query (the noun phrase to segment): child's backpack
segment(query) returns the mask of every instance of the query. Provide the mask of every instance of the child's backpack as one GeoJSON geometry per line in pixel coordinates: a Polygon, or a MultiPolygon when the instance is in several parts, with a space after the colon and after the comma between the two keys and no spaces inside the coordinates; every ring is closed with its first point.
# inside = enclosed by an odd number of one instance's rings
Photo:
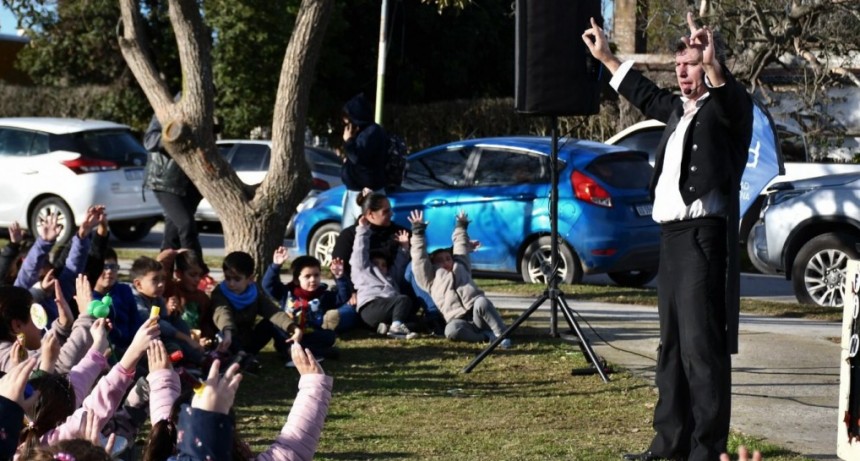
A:
{"type": "Polygon", "coordinates": [[[387,181],[387,186],[397,186],[401,185],[405,174],[407,149],[404,140],[399,136],[392,133],[389,137],[389,144],[387,156],[387,160],[385,166],[385,174],[387,181]]]}

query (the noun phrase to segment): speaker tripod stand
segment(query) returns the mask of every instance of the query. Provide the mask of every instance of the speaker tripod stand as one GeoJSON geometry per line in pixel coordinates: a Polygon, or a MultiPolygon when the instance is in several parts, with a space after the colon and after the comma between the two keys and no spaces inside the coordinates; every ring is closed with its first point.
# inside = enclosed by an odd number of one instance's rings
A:
{"type": "Polygon", "coordinates": [[[564,294],[559,288],[558,263],[559,259],[558,246],[559,242],[558,231],[558,124],[556,116],[551,116],[551,157],[550,161],[551,187],[550,203],[551,239],[549,267],[544,267],[544,273],[547,280],[547,288],[541,296],[484,350],[463,369],[463,373],[469,373],[506,338],[527,319],[546,301],[550,300],[550,334],[557,338],[557,312],[561,311],[571,330],[578,337],[579,347],[592,367],[585,369],[573,369],[572,374],[576,375],[597,373],[605,383],[609,381],[608,373],[603,362],[596,354],[584,336],[572,310],[565,300],[564,294]]]}

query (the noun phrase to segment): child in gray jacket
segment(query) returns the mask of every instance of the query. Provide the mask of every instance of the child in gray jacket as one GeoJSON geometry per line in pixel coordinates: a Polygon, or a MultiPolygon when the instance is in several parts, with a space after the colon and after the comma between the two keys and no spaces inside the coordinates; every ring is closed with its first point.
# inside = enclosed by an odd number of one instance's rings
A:
{"type": "Polygon", "coordinates": [[[357,311],[361,319],[369,326],[376,329],[379,334],[391,336],[397,338],[413,339],[418,335],[410,330],[405,323],[413,314],[414,307],[411,298],[400,293],[400,288],[408,261],[409,233],[403,230],[394,235],[400,246],[394,257],[393,265],[389,267],[388,254],[369,251],[369,241],[371,232],[370,223],[365,216],[361,216],[356,227],[356,233],[352,255],[349,262],[351,266],[351,280],[357,291],[357,311]]]}
{"type": "MultiPolygon", "coordinates": [[[[408,218],[412,226],[411,250],[412,268],[416,281],[421,288],[428,292],[446,320],[445,335],[448,339],[472,342],[480,342],[494,339],[503,333],[506,328],[500,315],[493,304],[473,281],[471,273],[470,250],[470,242],[467,232],[469,221],[467,215],[462,211],[458,214],[454,231],[452,236],[453,248],[439,249],[428,255],[425,235],[427,224],[423,219],[423,211],[413,210],[408,218]]],[[[503,348],[511,347],[511,340],[506,337],[499,345],[503,348]]]]}

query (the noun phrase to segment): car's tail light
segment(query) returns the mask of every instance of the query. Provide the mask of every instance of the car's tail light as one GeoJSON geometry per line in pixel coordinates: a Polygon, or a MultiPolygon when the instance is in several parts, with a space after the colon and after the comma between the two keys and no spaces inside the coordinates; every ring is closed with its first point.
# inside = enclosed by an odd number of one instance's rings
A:
{"type": "Polygon", "coordinates": [[[65,166],[77,174],[81,174],[95,172],[110,171],[119,169],[119,165],[115,162],[112,161],[95,159],[84,157],[78,157],[80,158],[60,162],[65,166]]]}
{"type": "Polygon", "coordinates": [[[330,184],[328,182],[318,178],[313,178],[312,184],[312,188],[318,190],[326,190],[330,188],[330,184]]]}
{"type": "Polygon", "coordinates": [[[576,198],[599,206],[608,207],[612,207],[611,194],[598,184],[590,177],[576,170],[571,174],[571,181],[576,198]]]}

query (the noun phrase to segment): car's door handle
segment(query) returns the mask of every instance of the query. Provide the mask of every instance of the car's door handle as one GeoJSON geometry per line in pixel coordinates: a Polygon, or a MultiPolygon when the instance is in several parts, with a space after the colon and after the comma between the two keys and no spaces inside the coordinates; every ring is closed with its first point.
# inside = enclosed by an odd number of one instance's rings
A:
{"type": "Polygon", "coordinates": [[[514,196],[514,200],[521,201],[531,201],[536,199],[536,195],[534,194],[518,194],[514,196]]]}
{"type": "Polygon", "coordinates": [[[434,199],[429,202],[428,205],[434,207],[443,206],[448,204],[448,201],[443,199],[434,199]]]}
{"type": "Polygon", "coordinates": [[[32,175],[37,174],[40,172],[37,170],[30,170],[26,171],[23,171],[22,174],[27,175],[32,175]]]}

